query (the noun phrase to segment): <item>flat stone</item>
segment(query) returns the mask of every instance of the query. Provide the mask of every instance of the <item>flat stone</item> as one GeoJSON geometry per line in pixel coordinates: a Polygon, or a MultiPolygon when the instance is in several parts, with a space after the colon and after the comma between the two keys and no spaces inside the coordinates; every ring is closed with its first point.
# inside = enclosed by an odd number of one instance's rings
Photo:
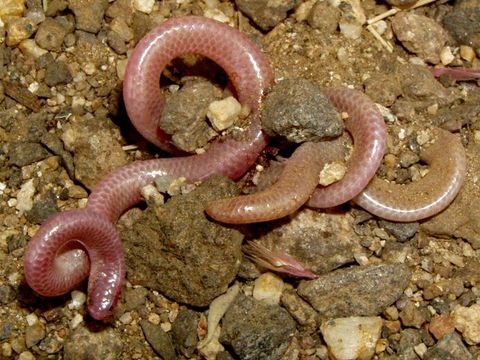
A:
{"type": "Polygon", "coordinates": [[[231,196],[236,193],[235,183],[223,178],[213,177],[188,194],[174,196],[164,205],[158,208],[149,207],[131,228],[123,231],[122,236],[126,250],[127,277],[131,283],[151,288],[176,301],[196,306],[207,306],[215,298],[224,292],[235,277],[239,267],[241,256],[241,243],[244,236],[238,231],[218,224],[207,219],[204,212],[206,206],[210,201],[231,196]]]}
{"type": "Polygon", "coordinates": [[[424,355],[423,360],[438,360],[442,359],[449,360],[469,360],[474,359],[470,353],[463,343],[460,336],[456,333],[450,333],[452,334],[447,334],[442,337],[437,344],[430,348],[424,355]]]}
{"type": "Polygon", "coordinates": [[[162,326],[152,324],[145,320],[141,320],[140,323],[141,326],[146,339],[151,346],[154,350],[162,359],[167,360],[176,360],[175,350],[169,335],[160,327],[162,326]]]}
{"type": "Polygon", "coordinates": [[[340,116],[335,108],[323,94],[319,86],[305,79],[288,79],[280,82],[274,86],[264,99],[261,118],[263,130],[270,136],[275,136],[284,138],[291,142],[300,143],[300,142],[321,140],[334,137],[341,135],[343,128],[343,123],[340,116]]]}
{"type": "Polygon", "coordinates": [[[440,61],[440,52],[445,45],[448,38],[446,31],[434,20],[426,16],[416,14],[412,12],[401,12],[392,17],[392,27],[394,32],[397,37],[408,50],[415,53],[425,61],[437,65],[440,61]]]}
{"type": "Polygon", "coordinates": [[[10,143],[8,154],[9,154],[9,163],[16,166],[21,167],[32,164],[39,161],[51,156],[51,155],[42,145],[38,143],[24,142],[20,142],[16,143],[10,143]]]}
{"type": "Polygon", "coordinates": [[[176,349],[187,358],[191,358],[193,354],[196,349],[198,342],[198,338],[197,329],[199,320],[198,319],[198,314],[192,310],[187,309],[179,312],[179,313],[173,324],[172,329],[172,338],[176,349]]]}
{"type": "Polygon", "coordinates": [[[304,209],[291,216],[290,222],[266,224],[269,231],[259,239],[264,246],[273,251],[285,252],[297,259],[304,267],[317,274],[329,272],[343,265],[354,261],[354,254],[362,252],[361,241],[359,237],[353,230],[353,219],[340,214],[330,214],[308,209],[304,209]]]}
{"type": "Polygon", "coordinates": [[[302,281],[297,290],[298,294],[314,307],[322,318],[332,318],[350,316],[374,316],[379,314],[400,297],[410,281],[411,272],[408,266],[401,264],[380,264],[382,265],[359,266],[338,270],[311,281],[302,281]]]}

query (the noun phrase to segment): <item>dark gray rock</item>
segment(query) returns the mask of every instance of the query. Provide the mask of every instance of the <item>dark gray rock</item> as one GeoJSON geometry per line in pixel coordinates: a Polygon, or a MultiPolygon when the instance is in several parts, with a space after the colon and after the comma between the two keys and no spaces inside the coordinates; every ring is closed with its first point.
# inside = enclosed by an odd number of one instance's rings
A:
{"type": "Polygon", "coordinates": [[[45,83],[49,86],[54,86],[62,84],[69,84],[72,80],[72,76],[69,69],[67,64],[62,61],[55,61],[48,64],[46,68],[45,77],[45,83]]]}
{"type": "Polygon", "coordinates": [[[66,151],[63,146],[63,143],[57,135],[49,132],[45,132],[42,136],[40,140],[42,144],[46,146],[52,153],[59,156],[62,160],[63,165],[66,169],[70,177],[74,179],[74,165],[73,158],[70,152],[66,151]]]}
{"type": "Polygon", "coordinates": [[[13,328],[13,324],[11,323],[2,323],[0,326],[0,340],[4,341],[2,340],[8,339],[11,333],[13,328]]]}
{"type": "Polygon", "coordinates": [[[415,360],[419,359],[416,354],[414,348],[416,346],[422,342],[422,335],[420,330],[412,329],[405,329],[399,334],[394,335],[394,339],[391,340],[391,347],[400,358],[398,359],[407,360],[415,360]]]}
{"type": "Polygon", "coordinates": [[[179,353],[183,354],[186,358],[191,358],[197,346],[198,340],[197,328],[198,324],[198,317],[196,312],[188,309],[179,312],[179,313],[173,324],[172,329],[172,337],[175,347],[179,353]]]}
{"type": "Polygon", "coordinates": [[[112,328],[96,329],[88,329],[82,326],[78,326],[65,340],[64,345],[64,360],[114,360],[119,359],[123,349],[123,343],[121,334],[116,331],[112,328]]]}
{"type": "Polygon", "coordinates": [[[0,285],[0,303],[3,304],[7,304],[11,302],[15,299],[17,295],[15,289],[9,285],[0,285]]]}
{"type": "Polygon", "coordinates": [[[146,339],[151,346],[158,355],[164,360],[175,360],[176,358],[175,350],[169,335],[160,327],[162,326],[152,324],[145,320],[141,320],[140,323],[141,326],[146,339]]]}
{"type": "Polygon", "coordinates": [[[295,322],[291,317],[286,310],[276,305],[268,305],[260,301],[255,300],[242,294],[239,294],[228,310],[225,315],[222,322],[222,330],[220,338],[221,343],[228,346],[240,359],[245,360],[253,359],[258,360],[266,359],[271,360],[280,359],[290,343],[293,337],[295,330],[295,322]]]}
{"type": "Polygon", "coordinates": [[[196,149],[204,146],[217,134],[206,121],[206,116],[208,109],[210,103],[221,98],[221,93],[216,92],[214,86],[208,81],[191,80],[186,82],[178,91],[173,94],[166,94],[166,101],[159,127],[172,137],[172,141],[177,148],[188,152],[192,152],[196,149]]]}
{"type": "Polygon", "coordinates": [[[34,203],[32,209],[26,212],[25,216],[30,223],[37,224],[41,224],[47,218],[51,215],[59,211],[57,204],[57,199],[55,193],[51,190],[44,194],[37,200],[34,203]]]}
{"type": "Polygon", "coordinates": [[[313,329],[315,328],[317,324],[316,320],[317,316],[316,312],[310,305],[297,295],[296,291],[292,289],[284,290],[281,296],[281,303],[283,307],[287,310],[300,325],[313,329]]]}
{"type": "Polygon", "coordinates": [[[241,257],[241,243],[244,237],[239,231],[219,225],[208,220],[204,213],[205,206],[211,201],[236,194],[236,185],[225,178],[215,177],[206,181],[193,191],[185,195],[175,196],[159,209],[148,208],[132,228],[122,232],[126,252],[127,276],[130,282],[154,289],[175,301],[196,306],[207,306],[215,298],[224,292],[237,273],[241,257]]]}
{"type": "Polygon", "coordinates": [[[12,143],[10,144],[8,153],[9,157],[9,163],[16,166],[21,167],[37,162],[52,155],[39,143],[25,142],[19,142],[17,143],[12,143]]]}
{"type": "Polygon", "coordinates": [[[408,266],[401,264],[382,264],[367,266],[357,266],[347,269],[343,269],[321,276],[317,279],[310,281],[302,281],[297,290],[298,294],[313,306],[322,318],[330,318],[350,316],[374,316],[380,314],[385,308],[393,303],[400,297],[410,281],[411,272],[408,266]]]}
{"type": "Polygon", "coordinates": [[[287,12],[293,9],[298,2],[298,0],[279,0],[275,1],[265,0],[234,0],[239,10],[244,13],[257,25],[264,30],[268,30],[275,26],[287,17],[287,12]]]}
{"type": "Polygon", "coordinates": [[[469,360],[473,358],[469,351],[463,343],[461,337],[456,333],[449,333],[451,334],[446,334],[439,340],[437,344],[430,348],[424,355],[423,360],[469,360]]]}
{"type": "Polygon", "coordinates": [[[46,122],[48,118],[46,112],[34,113],[27,116],[22,112],[14,111],[15,107],[0,112],[0,126],[11,133],[9,139],[11,143],[21,143],[38,142],[41,137],[46,131],[46,122]]]}
{"type": "Polygon", "coordinates": [[[340,116],[334,107],[322,93],[321,88],[315,84],[305,79],[289,79],[280,82],[272,88],[271,92],[267,94],[264,100],[261,116],[262,126],[265,132],[271,136],[278,136],[286,138],[288,141],[297,143],[307,141],[320,140],[340,136],[343,130],[343,123],[340,116]]]}
{"type": "Polygon", "coordinates": [[[476,0],[460,0],[455,2],[453,11],[446,15],[443,21],[445,27],[456,41],[458,45],[468,45],[473,47],[477,51],[477,56],[480,56],[480,3],[476,0]]]}
{"type": "Polygon", "coordinates": [[[457,104],[451,107],[443,108],[439,109],[438,113],[433,117],[432,122],[435,126],[438,126],[446,130],[454,132],[460,130],[463,126],[475,124],[480,117],[480,104],[476,101],[473,102],[457,104]]]}
{"type": "Polygon", "coordinates": [[[20,248],[23,248],[27,243],[29,238],[27,235],[21,234],[16,234],[18,235],[13,235],[8,237],[7,239],[8,253],[11,253],[16,250],[20,248]]]}
{"type": "Polygon", "coordinates": [[[380,220],[378,224],[399,241],[403,242],[407,241],[413,237],[417,232],[419,227],[419,223],[397,223],[384,220],[380,220]]]}

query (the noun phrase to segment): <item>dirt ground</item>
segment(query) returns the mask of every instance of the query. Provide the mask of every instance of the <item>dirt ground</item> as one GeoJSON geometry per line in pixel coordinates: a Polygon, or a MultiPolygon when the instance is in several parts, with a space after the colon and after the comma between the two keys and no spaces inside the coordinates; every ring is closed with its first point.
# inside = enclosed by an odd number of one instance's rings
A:
{"type": "MultiPolygon", "coordinates": [[[[480,170],[480,73],[469,72],[466,80],[455,79],[455,75],[432,76],[431,67],[480,69],[480,4],[479,0],[435,1],[411,9],[412,2],[284,0],[277,1],[163,0],[0,0],[0,355],[0,359],[354,359],[480,359],[480,215],[478,174],[480,170]],[[35,294],[25,283],[22,260],[29,240],[51,213],[85,206],[91,189],[104,175],[130,162],[166,156],[142,139],[130,123],[123,104],[122,85],[126,63],[138,40],[149,30],[169,18],[193,14],[206,16],[232,25],[253,39],[270,61],[276,80],[304,78],[323,88],[346,86],[360,90],[377,103],[388,127],[388,151],[377,175],[404,185],[420,180],[429,169],[419,158],[422,146],[430,141],[433,127],[441,127],[459,136],[467,155],[467,176],[459,195],[445,211],[431,218],[404,225],[376,218],[352,203],[332,210],[303,209],[287,218],[265,224],[227,227],[207,219],[202,211],[209,201],[254,189],[265,173],[277,166],[278,143],[272,142],[256,165],[238,184],[216,177],[197,187],[179,183],[122,216],[117,225],[126,248],[127,282],[113,317],[101,323],[90,318],[86,309],[87,284],[63,296],[47,298],[35,294]],[[275,252],[291,255],[320,278],[310,281],[268,272],[242,257],[242,243],[254,239],[275,252]],[[398,9],[370,25],[367,21],[391,9],[398,9]]],[[[212,101],[222,95],[226,74],[208,64],[208,83],[218,79],[213,90],[204,84],[179,95],[193,60],[188,58],[172,65],[162,74],[174,111],[185,103],[213,92],[212,101]]],[[[203,125],[179,136],[190,148],[200,147],[198,139],[210,139],[211,128],[206,125],[204,103],[188,111],[203,125]]]]}

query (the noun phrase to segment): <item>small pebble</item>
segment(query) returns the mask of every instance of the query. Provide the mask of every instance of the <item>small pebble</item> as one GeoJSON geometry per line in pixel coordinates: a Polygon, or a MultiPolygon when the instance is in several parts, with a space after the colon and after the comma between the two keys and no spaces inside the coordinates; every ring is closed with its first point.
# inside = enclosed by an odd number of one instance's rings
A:
{"type": "Polygon", "coordinates": [[[12,347],[10,343],[6,342],[1,345],[2,353],[2,355],[7,358],[11,357],[12,355],[12,347]]]}
{"type": "Polygon", "coordinates": [[[452,317],[448,314],[441,314],[441,315],[434,317],[431,321],[428,328],[429,332],[438,340],[442,338],[445,334],[449,333],[453,333],[455,330],[455,324],[452,317]]]}
{"type": "Polygon", "coordinates": [[[86,294],[82,292],[77,290],[73,290],[71,293],[72,301],[68,304],[68,308],[71,309],[80,309],[85,304],[86,298],[86,294]]]}
{"type": "Polygon", "coordinates": [[[163,196],[157,189],[153,184],[149,184],[143,187],[142,187],[141,191],[142,197],[146,200],[149,205],[158,206],[160,206],[164,204],[164,198],[163,196]]]}
{"type": "Polygon", "coordinates": [[[155,325],[159,325],[161,321],[161,320],[160,316],[156,313],[150,313],[148,316],[148,321],[153,324],[155,325]]]}
{"type": "Polygon", "coordinates": [[[70,328],[73,329],[77,328],[83,321],[83,316],[80,314],[76,314],[72,319],[70,322],[70,328]]]}
{"type": "Polygon", "coordinates": [[[455,58],[455,57],[452,52],[450,47],[448,46],[444,46],[440,52],[440,60],[443,65],[447,65],[451,63],[455,58]]]}
{"type": "Polygon", "coordinates": [[[18,46],[21,52],[25,55],[33,58],[36,59],[45,54],[49,52],[48,51],[38,46],[34,39],[26,39],[22,41],[21,42],[18,46]]]}
{"type": "Polygon", "coordinates": [[[144,13],[149,14],[153,11],[153,8],[155,4],[155,0],[133,0],[133,7],[137,10],[144,13]]]}
{"type": "Polygon", "coordinates": [[[241,112],[242,108],[241,104],[233,97],[231,96],[221,100],[215,101],[209,104],[207,115],[212,125],[216,131],[222,131],[228,128],[233,125],[238,118],[241,112]]]}
{"type": "Polygon", "coordinates": [[[36,190],[34,185],[33,178],[24,183],[21,188],[17,194],[17,198],[16,209],[21,213],[31,210],[33,206],[33,196],[36,190]]]}
{"type": "Polygon", "coordinates": [[[186,184],[186,178],[184,177],[180,177],[178,178],[173,180],[169,185],[167,191],[168,194],[172,196],[180,194],[181,190],[181,187],[186,184]]]}
{"type": "Polygon", "coordinates": [[[368,359],[372,358],[375,352],[375,345],[380,338],[383,321],[380,317],[348,317],[346,318],[338,318],[326,321],[321,325],[320,329],[326,343],[332,355],[337,359],[368,359]]]}
{"type": "Polygon", "coordinates": [[[213,19],[220,22],[224,23],[228,23],[230,21],[229,17],[224,14],[221,10],[217,9],[206,9],[203,15],[208,18],[213,19]]]}
{"type": "Polygon", "coordinates": [[[77,185],[74,185],[68,188],[68,196],[75,199],[80,199],[87,198],[88,196],[88,194],[86,190],[82,187],[77,185]]]}
{"type": "Polygon", "coordinates": [[[26,320],[28,325],[31,326],[38,322],[38,317],[35,313],[31,313],[26,316],[26,320]]]}
{"type": "Polygon", "coordinates": [[[330,163],[326,164],[320,173],[319,180],[319,184],[323,186],[327,186],[340,180],[344,177],[347,169],[344,163],[340,161],[330,163]]]}
{"type": "MultiPolygon", "coordinates": [[[[22,16],[25,10],[25,1],[23,0],[12,0],[10,1],[5,1],[3,2],[1,7],[0,8],[0,20],[3,17],[11,16],[18,17],[22,16]]],[[[0,21],[0,28],[2,23],[1,21],[0,21]]]]}
{"type": "Polygon", "coordinates": [[[163,331],[167,332],[171,331],[172,327],[172,324],[168,322],[163,322],[165,323],[161,323],[160,326],[161,327],[163,331]]]}
{"type": "Polygon", "coordinates": [[[421,343],[415,346],[414,345],[414,350],[417,355],[421,358],[423,358],[424,355],[427,351],[427,346],[423,343],[421,343]]]}
{"type": "Polygon", "coordinates": [[[468,344],[473,345],[480,344],[480,304],[474,304],[469,307],[465,307],[461,306],[455,309],[452,313],[456,329],[462,333],[464,339],[468,344]]]}
{"type": "Polygon", "coordinates": [[[125,72],[128,60],[129,59],[121,59],[117,61],[116,69],[117,75],[120,81],[124,79],[125,72]]]}
{"type": "Polygon", "coordinates": [[[278,276],[272,273],[268,272],[259,276],[255,281],[253,292],[253,297],[254,299],[263,301],[271,305],[279,304],[281,295],[284,287],[284,283],[282,279],[278,276]]]}
{"type": "Polygon", "coordinates": [[[472,62],[475,58],[476,57],[474,49],[472,47],[464,45],[463,45],[461,46],[460,47],[460,52],[459,50],[460,56],[461,58],[469,62],[472,62]]]}
{"type": "Polygon", "coordinates": [[[35,356],[29,351],[24,351],[19,355],[18,360],[35,360],[35,356]]]}
{"type": "Polygon", "coordinates": [[[430,141],[431,139],[431,138],[430,134],[426,131],[419,131],[419,133],[417,135],[417,142],[419,145],[423,145],[430,141]]]}
{"type": "Polygon", "coordinates": [[[37,344],[44,338],[46,334],[45,327],[42,323],[38,322],[36,322],[36,323],[32,325],[27,327],[25,331],[25,345],[26,343],[27,348],[31,348],[33,346],[37,344]]]}
{"type": "Polygon", "coordinates": [[[6,30],[7,31],[6,44],[9,46],[13,46],[17,45],[22,41],[29,38],[35,33],[37,27],[31,19],[24,17],[20,18],[14,18],[7,23],[6,30]]]}
{"type": "Polygon", "coordinates": [[[361,35],[363,28],[361,24],[353,22],[340,22],[339,26],[340,30],[340,31],[346,38],[353,39],[358,39],[361,35]]]}
{"type": "Polygon", "coordinates": [[[133,319],[131,312],[126,312],[120,316],[119,320],[121,323],[126,325],[131,323],[133,319]]]}

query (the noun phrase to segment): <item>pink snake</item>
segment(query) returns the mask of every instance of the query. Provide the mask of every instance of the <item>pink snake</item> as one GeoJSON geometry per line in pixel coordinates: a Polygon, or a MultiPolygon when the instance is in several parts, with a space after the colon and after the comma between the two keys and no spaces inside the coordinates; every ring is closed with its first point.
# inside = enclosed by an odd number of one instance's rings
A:
{"type": "MultiPolygon", "coordinates": [[[[50,216],[30,241],[25,256],[24,267],[27,283],[38,293],[45,296],[56,296],[66,293],[77,286],[90,275],[88,287],[88,311],[94,319],[104,319],[110,316],[119,296],[125,277],[124,255],[120,238],[114,226],[117,219],[125,210],[141,201],[141,188],[150,183],[158,176],[168,175],[174,178],[184,176],[190,181],[203,180],[215,174],[237,179],[248,170],[266,145],[266,138],[262,133],[259,118],[259,103],[264,90],[273,84],[274,80],[268,61],[259,49],[244,35],[227,25],[202,17],[189,16],[167,20],[138,43],[128,62],[124,84],[124,98],[128,114],[137,129],[144,137],[164,150],[173,151],[168,136],[157,127],[165,103],[159,85],[160,74],[171,60],[186,53],[197,53],[212,59],[225,70],[234,86],[241,103],[249,106],[252,110],[251,123],[243,138],[235,140],[230,138],[212,144],[206,153],[199,155],[134,162],[107,175],[93,190],[85,209],[71,210],[50,216]]],[[[310,181],[307,187],[303,180],[292,185],[292,175],[300,169],[320,168],[332,157],[328,155],[330,144],[303,144],[288,162],[284,175],[274,193],[258,194],[245,201],[241,198],[221,200],[208,207],[207,212],[214,217],[225,204],[236,207],[228,222],[241,222],[263,221],[284,216],[296,210],[307,201],[309,206],[320,207],[334,206],[352,199],[373,213],[397,221],[412,221],[405,213],[415,213],[416,219],[431,215],[447,206],[455,196],[462,183],[465,164],[463,149],[454,136],[448,133],[446,142],[457,144],[449,169],[451,177],[446,180],[448,174],[443,174],[443,182],[448,185],[448,194],[440,202],[430,199],[435,205],[417,211],[414,203],[398,211],[388,198],[388,189],[380,192],[362,191],[373,176],[384,155],[386,133],[383,121],[373,104],[366,96],[349,89],[327,90],[327,95],[340,110],[349,112],[351,120],[347,121],[347,128],[353,135],[356,147],[349,163],[352,168],[344,180],[328,188],[315,190],[316,182],[310,181]],[[284,195],[290,193],[297,188],[301,196],[294,194],[295,202],[285,201],[284,195]],[[245,213],[251,213],[253,208],[253,220],[243,220],[245,213]],[[312,151],[321,151],[323,155],[318,158],[312,155],[312,151]],[[273,218],[268,209],[274,212],[273,218]]],[[[421,183],[419,191],[430,184],[421,183]]]]}

